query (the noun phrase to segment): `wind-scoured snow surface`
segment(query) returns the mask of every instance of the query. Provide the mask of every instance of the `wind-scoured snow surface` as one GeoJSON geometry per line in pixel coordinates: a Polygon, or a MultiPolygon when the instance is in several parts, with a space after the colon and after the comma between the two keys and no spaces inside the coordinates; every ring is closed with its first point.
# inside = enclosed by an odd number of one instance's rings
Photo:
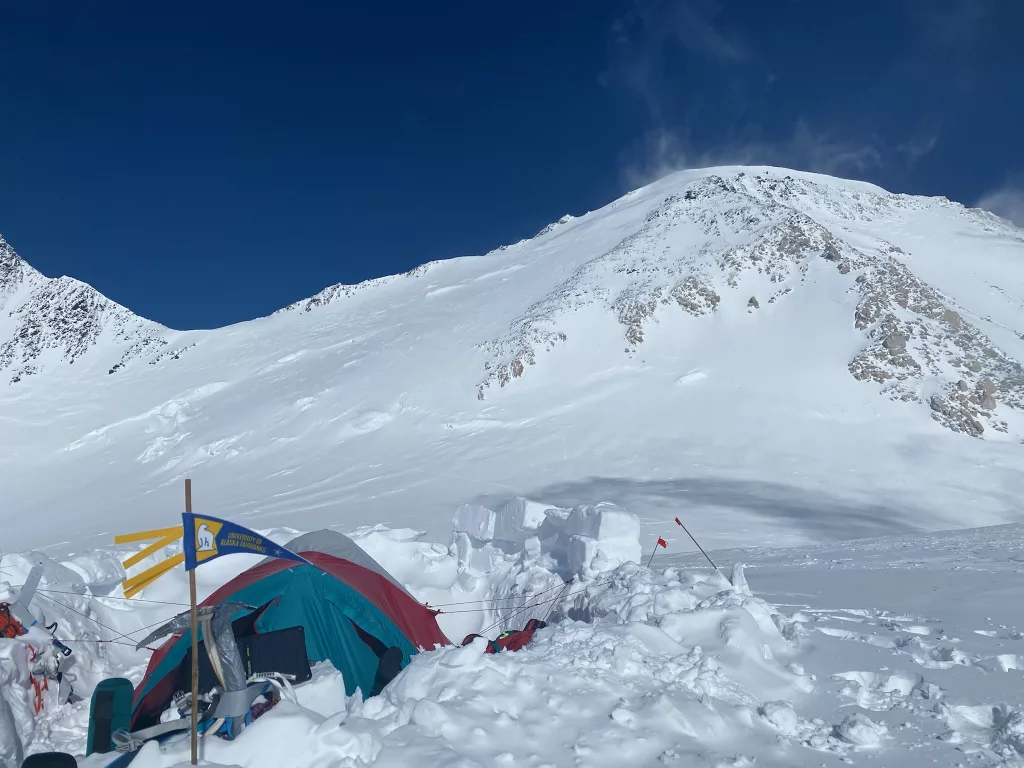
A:
{"type": "MultiPolygon", "coordinates": [[[[451,546],[427,543],[417,531],[372,527],[351,532],[355,540],[421,599],[446,610],[438,619],[454,645],[420,654],[377,698],[346,697],[342,676],[328,663],[316,666],[314,679],[253,724],[234,742],[203,738],[202,764],[249,767],[480,766],[840,766],[1024,766],[1024,634],[1020,619],[1024,526],[1015,525],[937,534],[880,538],[784,550],[712,551],[720,573],[684,553],[678,540],[648,568],[628,560],[638,547],[628,513],[608,505],[571,511],[513,500],[494,517],[478,506],[459,510],[451,546]],[[487,656],[480,641],[460,648],[461,638],[504,617],[512,627],[549,614],[550,624],[522,651],[487,656]],[[588,555],[566,559],[574,539],[588,544],[588,555]],[[518,534],[521,544],[491,538],[490,522],[501,535],[518,534]],[[574,565],[575,582],[551,592],[574,565]]],[[[42,559],[47,568],[35,610],[75,650],[74,685],[84,694],[102,677],[123,674],[138,683],[149,653],[132,648],[149,626],[184,609],[188,590],[184,573],[172,572],[131,601],[120,600],[118,561],[130,552],[111,548],[58,563],[35,553],[4,558],[0,600],[42,559]]],[[[84,768],[103,766],[110,756],[81,757],[87,730],[87,702],[57,708],[50,693],[41,715],[31,714],[32,686],[24,686],[24,644],[0,639],[0,761],[16,767],[21,754],[57,748],[77,755],[84,768]]],[[[132,763],[140,768],[169,768],[189,762],[188,736],[160,747],[149,743],[132,763]]],[[[233,555],[198,569],[200,599],[257,559],[233,555]]],[[[278,543],[289,541],[294,531],[265,530],[278,543]]]]}
{"type": "Polygon", "coordinates": [[[61,557],[107,545],[114,533],[173,524],[181,507],[181,478],[194,478],[196,508],[255,527],[387,524],[415,528],[443,541],[451,509],[465,501],[496,504],[518,493],[564,505],[611,500],[641,515],[644,547],[682,510],[712,546],[802,543],[1020,521],[1024,379],[1024,232],[990,215],[943,199],[891,194],[872,185],[780,169],[735,167],[677,173],[584,216],[562,218],[537,236],[482,256],[426,264],[409,274],[335,287],[266,318],[212,331],[176,332],[146,321],[73,279],[46,279],[0,242],[0,476],[4,551],[43,547],[61,557]]]}

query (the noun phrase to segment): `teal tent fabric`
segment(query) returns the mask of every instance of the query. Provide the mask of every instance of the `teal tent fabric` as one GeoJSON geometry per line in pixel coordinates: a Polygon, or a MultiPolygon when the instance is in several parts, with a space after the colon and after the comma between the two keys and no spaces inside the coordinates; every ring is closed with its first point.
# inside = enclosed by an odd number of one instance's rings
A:
{"type": "MultiPolygon", "coordinates": [[[[406,666],[415,653],[452,644],[436,623],[437,610],[424,606],[385,569],[348,537],[333,530],[320,530],[296,537],[285,546],[308,560],[310,566],[269,557],[230,580],[203,601],[206,606],[237,602],[252,606],[233,615],[239,635],[302,627],[310,663],[330,661],[341,673],[349,696],[360,688],[365,698],[396,673],[393,657],[396,648],[400,653],[399,668],[406,666]]],[[[145,676],[136,689],[132,712],[132,727],[156,722],[169,705],[188,672],[183,667],[192,640],[187,630],[180,635],[174,635],[153,652],[145,676]]]]}
{"type": "Polygon", "coordinates": [[[234,598],[253,605],[265,603],[259,599],[266,588],[276,591],[277,579],[286,579],[279,600],[269,606],[256,623],[258,631],[269,631],[296,626],[305,627],[307,655],[311,662],[329,660],[343,675],[347,694],[352,695],[358,687],[366,697],[371,690],[379,659],[359,637],[352,622],[387,645],[403,649],[403,668],[417,651],[389,618],[353,588],[310,567],[302,566],[276,575],[256,583],[238,592],[234,598]]]}
{"type": "MultiPolygon", "coordinates": [[[[403,651],[402,668],[418,650],[386,615],[356,590],[337,579],[310,566],[299,565],[263,578],[244,587],[225,599],[244,603],[258,608],[270,603],[256,623],[257,630],[263,632],[298,626],[304,627],[307,653],[310,663],[329,661],[342,673],[347,694],[352,696],[358,687],[365,698],[372,688],[379,659],[359,637],[352,622],[388,646],[397,646],[403,651]]],[[[174,644],[149,676],[137,699],[141,700],[165,676],[173,673],[184,660],[191,643],[191,633],[187,630],[174,644]]],[[[241,611],[231,618],[238,619],[248,612],[241,611]]]]}

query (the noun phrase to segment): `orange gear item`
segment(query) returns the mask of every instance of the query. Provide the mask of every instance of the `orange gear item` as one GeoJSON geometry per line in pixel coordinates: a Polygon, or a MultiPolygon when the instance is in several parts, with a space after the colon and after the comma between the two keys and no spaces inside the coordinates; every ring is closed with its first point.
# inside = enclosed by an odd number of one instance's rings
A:
{"type": "MultiPolygon", "coordinates": [[[[23,625],[15,618],[11,614],[8,603],[0,603],[0,637],[11,639],[24,635],[26,631],[23,625]]],[[[48,680],[45,675],[39,676],[32,674],[31,679],[34,691],[33,707],[36,714],[40,713],[44,707],[43,692],[48,691],[48,680]]],[[[38,657],[34,646],[29,645],[31,656],[30,662],[35,662],[38,657]]]]}
{"type": "Polygon", "coordinates": [[[35,694],[33,703],[34,707],[34,711],[37,715],[43,710],[44,706],[43,692],[48,690],[48,680],[45,676],[41,677],[32,674],[32,682],[35,694]]]}
{"type": "Polygon", "coordinates": [[[0,603],[0,637],[12,639],[22,635],[26,631],[23,625],[11,615],[10,609],[8,603],[0,603]]]}

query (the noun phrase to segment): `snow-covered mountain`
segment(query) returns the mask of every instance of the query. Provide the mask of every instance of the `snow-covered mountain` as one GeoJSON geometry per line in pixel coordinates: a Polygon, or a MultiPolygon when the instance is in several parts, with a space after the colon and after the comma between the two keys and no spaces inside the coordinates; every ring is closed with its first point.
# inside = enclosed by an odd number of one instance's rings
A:
{"type": "Polygon", "coordinates": [[[24,377],[38,374],[50,366],[69,365],[96,348],[109,357],[116,353],[121,359],[113,365],[118,368],[129,360],[151,353],[165,344],[163,327],[135,315],[127,309],[109,300],[90,286],[66,276],[55,279],[46,278],[27,264],[0,236],[0,370],[15,385],[24,377]]]}
{"type": "Polygon", "coordinates": [[[0,239],[0,470],[7,549],[65,540],[70,549],[146,523],[170,524],[180,510],[180,477],[195,477],[197,506],[259,524],[261,519],[300,525],[389,522],[443,533],[456,503],[518,494],[558,501],[612,500],[642,515],[656,535],[665,519],[684,512],[714,544],[797,543],[872,534],[1015,521],[1024,478],[1024,232],[993,216],[944,199],[892,194],[870,184],[774,168],[736,167],[680,172],[581,217],[564,217],[533,237],[483,256],[428,263],[408,273],[351,286],[337,285],[266,318],[211,331],[176,332],[142,319],[75,279],[42,277],[0,239]]]}

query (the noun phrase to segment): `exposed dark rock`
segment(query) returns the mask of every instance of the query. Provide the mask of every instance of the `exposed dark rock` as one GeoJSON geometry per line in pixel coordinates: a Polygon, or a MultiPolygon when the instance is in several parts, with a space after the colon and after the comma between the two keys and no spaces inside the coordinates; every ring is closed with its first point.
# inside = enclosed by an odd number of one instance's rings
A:
{"type": "Polygon", "coordinates": [[[907,342],[906,338],[900,333],[891,333],[886,338],[883,344],[889,351],[895,355],[903,352],[906,350],[907,342]]]}
{"type": "Polygon", "coordinates": [[[958,330],[962,325],[962,318],[958,313],[952,310],[947,309],[942,312],[942,320],[953,328],[958,330]]]}

